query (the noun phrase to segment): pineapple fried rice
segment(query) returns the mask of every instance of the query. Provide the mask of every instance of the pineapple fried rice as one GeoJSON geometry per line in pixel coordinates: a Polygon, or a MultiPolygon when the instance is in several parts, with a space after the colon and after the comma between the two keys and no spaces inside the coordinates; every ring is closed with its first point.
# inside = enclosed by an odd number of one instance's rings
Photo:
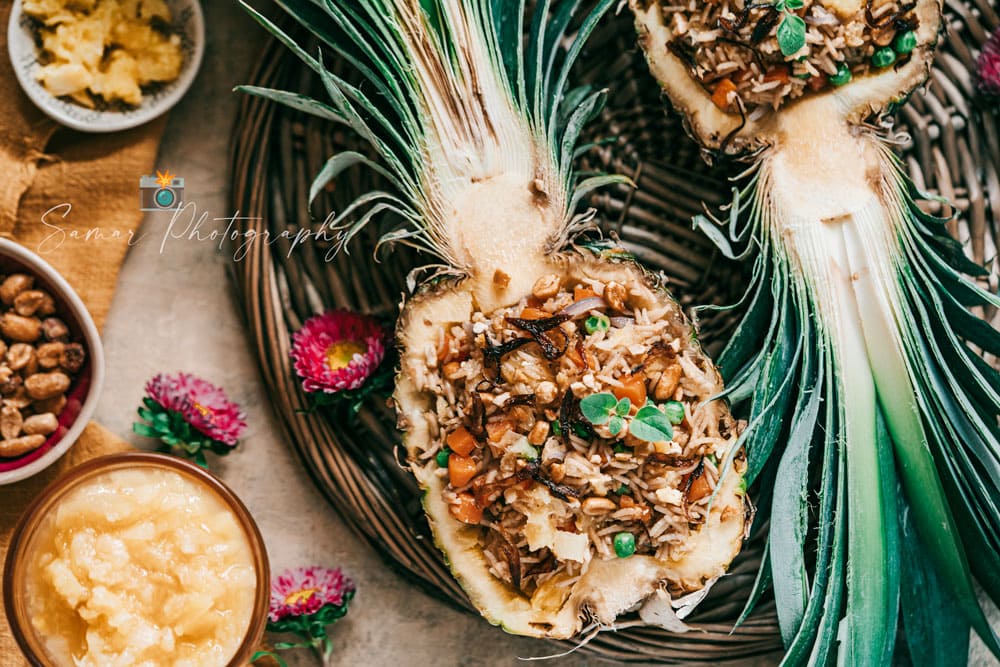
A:
{"type": "Polygon", "coordinates": [[[777,0],[769,3],[746,0],[685,0],[659,3],[670,38],[666,47],[683,61],[692,75],[712,96],[713,103],[724,111],[747,114],[754,121],[785,103],[808,94],[844,85],[856,77],[906,63],[915,47],[918,24],[914,3],[896,0],[777,0]]]}
{"type": "MultiPolygon", "coordinates": [[[[444,498],[454,519],[478,528],[479,541],[492,575],[526,597],[570,588],[596,559],[626,558],[636,553],[671,561],[685,556],[687,538],[705,523],[712,494],[741,429],[719,400],[706,402],[719,388],[718,374],[695,346],[681,343],[693,333],[671,301],[655,311],[633,306],[649,287],[639,280],[630,285],[586,279],[565,284],[555,274],[538,279],[530,297],[492,313],[475,312],[469,322],[443,331],[436,348],[429,346],[415,375],[417,389],[437,396],[430,420],[430,445],[418,453],[418,465],[436,461],[437,473],[445,482],[444,498]],[[640,422],[652,415],[667,431],[651,431],[640,422]],[[593,405],[604,404],[611,410],[607,419],[594,416],[593,405]]],[[[735,465],[743,467],[743,454],[738,453],[735,465]]]]}

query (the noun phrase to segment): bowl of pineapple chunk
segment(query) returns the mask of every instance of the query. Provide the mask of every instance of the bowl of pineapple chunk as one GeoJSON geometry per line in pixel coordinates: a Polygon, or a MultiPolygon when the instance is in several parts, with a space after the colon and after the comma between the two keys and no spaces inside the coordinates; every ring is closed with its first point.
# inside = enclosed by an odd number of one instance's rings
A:
{"type": "Polygon", "coordinates": [[[166,112],[184,96],[198,72],[204,49],[204,21],[199,0],[15,0],[8,25],[8,48],[17,79],[29,98],[50,117],[69,128],[87,132],[114,132],[141,125],[166,112]]]}

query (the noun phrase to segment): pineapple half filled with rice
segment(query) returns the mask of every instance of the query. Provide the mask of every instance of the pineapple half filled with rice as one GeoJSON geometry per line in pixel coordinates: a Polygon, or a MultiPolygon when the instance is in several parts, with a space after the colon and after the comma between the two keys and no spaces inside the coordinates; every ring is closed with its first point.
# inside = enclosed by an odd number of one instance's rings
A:
{"type": "Polygon", "coordinates": [[[331,100],[327,103],[284,92],[250,87],[243,89],[350,127],[369,142],[373,154],[341,153],[331,158],[312,186],[314,193],[350,167],[374,168],[392,187],[365,194],[337,218],[346,241],[375,216],[391,212],[405,223],[382,239],[412,244],[442,260],[434,276],[405,301],[396,331],[402,359],[394,399],[411,469],[423,489],[425,510],[436,541],[472,601],[488,620],[515,634],[567,639],[590,627],[611,627],[619,615],[642,607],[641,618],[677,629],[682,624],[673,610],[682,595],[702,596],[742,547],[749,509],[740,475],[746,464],[737,444],[741,428],[718,395],[723,389],[718,372],[699,347],[691,324],[657,278],[614,249],[586,250],[571,243],[593,216],[579,207],[590,190],[626,179],[614,176],[578,177],[573,167],[582,126],[599,113],[606,93],[567,85],[573,63],[600,17],[615,3],[605,0],[582,12],[577,2],[547,3],[534,14],[517,2],[474,0],[315,3],[287,0],[282,8],[364,76],[363,86],[344,81],[262,15],[254,15],[321,77],[331,100]]]}
{"type": "Polygon", "coordinates": [[[744,616],[769,586],[774,592],[787,665],[967,664],[970,628],[1000,657],[1000,641],[987,621],[975,583],[995,602],[1000,599],[1000,373],[980,355],[1000,355],[1000,332],[977,314],[1000,307],[1000,297],[980,284],[989,272],[968,258],[948,229],[949,219],[930,215],[932,200],[908,178],[894,149],[890,113],[927,79],[945,21],[939,0],[779,0],[762,3],[739,0],[631,0],[640,42],[651,71],[697,141],[708,151],[739,156],[750,164],[723,220],[701,215],[695,222],[728,257],[750,261],[754,273],[743,300],[744,316],[718,362],[731,392],[751,405],[746,437],[747,484],[762,478],[772,497],[760,510],[769,519],[766,555],[744,616]]]}

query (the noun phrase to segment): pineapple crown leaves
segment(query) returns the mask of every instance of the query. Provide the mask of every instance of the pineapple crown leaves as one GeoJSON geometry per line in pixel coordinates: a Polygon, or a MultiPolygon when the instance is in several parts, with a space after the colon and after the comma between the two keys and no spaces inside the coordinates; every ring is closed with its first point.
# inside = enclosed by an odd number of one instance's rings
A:
{"type": "MultiPolygon", "coordinates": [[[[880,487],[884,532],[878,539],[889,563],[887,587],[888,608],[899,607],[912,652],[952,646],[962,650],[952,639],[967,636],[971,624],[994,652],[1000,650],[976,600],[969,571],[993,600],[1000,599],[1000,434],[995,421],[1000,409],[1000,374],[976,353],[976,349],[1000,355],[1000,333],[968,309],[1000,306],[1000,296],[982,289],[972,278],[985,273],[947,232],[947,220],[927,214],[919,204],[931,198],[908,180],[897,157],[883,146],[882,164],[887,208],[899,245],[893,275],[902,315],[895,320],[902,341],[907,372],[926,445],[896,438],[887,421],[892,405],[876,408],[877,479],[870,488],[880,487]],[[922,484],[914,485],[911,470],[926,466],[932,454],[934,464],[922,484]],[[913,596],[911,582],[918,577],[928,587],[913,596]],[[902,581],[890,574],[898,567],[905,571],[902,581]],[[941,599],[941,607],[929,607],[927,600],[941,599]]],[[[850,599],[848,571],[873,544],[852,545],[849,534],[851,492],[843,443],[855,407],[851,385],[842,386],[835,377],[847,371],[851,359],[838,361],[814,304],[810,287],[802,284],[771,227],[766,185],[759,172],[751,173],[748,187],[735,189],[727,220],[702,215],[696,222],[727,256],[753,262],[754,274],[742,303],[745,313],[717,362],[736,410],[747,409],[749,424],[737,445],[746,445],[748,484],[761,477],[758,521],[771,520],[767,553],[742,618],[746,618],[766,588],[772,587],[782,613],[779,620],[790,663],[836,652],[841,618],[866,617],[883,645],[892,650],[897,616],[869,616],[850,599]]]]}
{"type": "Polygon", "coordinates": [[[601,90],[569,87],[570,71],[601,17],[615,4],[615,0],[544,0],[528,11],[525,0],[277,0],[277,5],[318,39],[322,46],[316,56],[309,53],[275,23],[244,3],[253,17],[319,75],[330,101],[324,102],[294,93],[252,86],[238,89],[350,128],[370,145],[377,159],[353,151],[332,156],[311,184],[310,203],[330,181],[351,167],[366,166],[384,177],[392,187],[363,194],[331,220],[342,249],[365,225],[382,214],[395,214],[403,223],[382,237],[382,242],[400,242],[435,254],[451,267],[461,268],[448,243],[448,195],[458,182],[488,171],[545,172],[548,186],[559,191],[545,193],[564,209],[564,230],[559,242],[565,242],[584,216],[575,216],[576,207],[591,190],[610,184],[628,182],[627,177],[602,175],[579,179],[574,169],[582,128],[600,113],[607,95],[601,90]],[[333,52],[352,66],[364,79],[364,90],[324,67],[322,48],[333,52]]]}

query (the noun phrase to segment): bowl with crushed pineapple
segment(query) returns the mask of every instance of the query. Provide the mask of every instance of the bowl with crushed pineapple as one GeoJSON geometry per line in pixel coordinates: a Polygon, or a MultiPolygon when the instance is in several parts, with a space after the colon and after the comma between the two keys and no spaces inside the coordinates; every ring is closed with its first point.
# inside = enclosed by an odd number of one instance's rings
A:
{"type": "Polygon", "coordinates": [[[8,25],[8,48],[17,79],[29,98],[50,117],[69,128],[89,132],[112,132],[135,127],[162,115],[181,99],[195,79],[204,51],[204,21],[199,0],[15,0],[8,25]]]}

